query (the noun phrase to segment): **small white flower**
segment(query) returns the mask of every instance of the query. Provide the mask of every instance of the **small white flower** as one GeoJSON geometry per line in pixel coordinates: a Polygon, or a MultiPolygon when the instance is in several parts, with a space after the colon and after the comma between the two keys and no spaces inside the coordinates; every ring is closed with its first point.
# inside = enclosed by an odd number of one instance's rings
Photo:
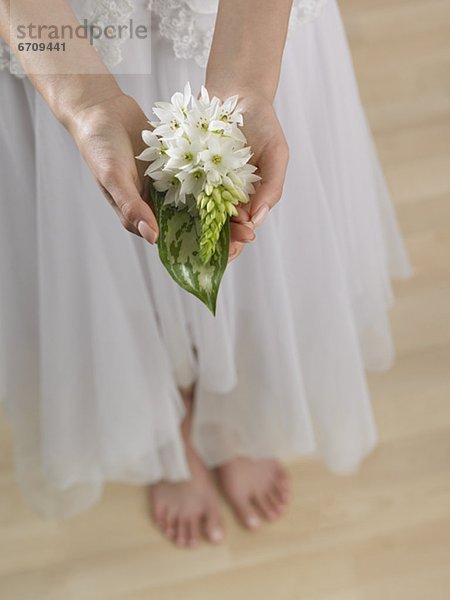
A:
{"type": "Polygon", "coordinates": [[[237,95],[229,98],[224,101],[223,104],[219,105],[217,109],[216,119],[220,121],[241,126],[243,125],[243,117],[241,112],[235,109],[239,100],[237,95]]]}
{"type": "Polygon", "coordinates": [[[198,100],[194,98],[193,99],[194,108],[197,104],[200,109],[210,114],[211,116],[214,115],[221,101],[216,97],[210,98],[209,94],[205,86],[201,86],[200,98],[198,100]]]}
{"type": "Polygon", "coordinates": [[[154,187],[157,191],[166,193],[164,204],[168,204],[177,206],[181,203],[185,203],[186,199],[184,194],[181,193],[181,183],[175,173],[167,171],[158,171],[151,174],[154,187]]]}
{"type": "Polygon", "coordinates": [[[205,169],[206,179],[206,183],[211,187],[205,188],[209,196],[212,192],[212,188],[221,185],[222,181],[222,177],[221,173],[217,170],[214,169],[208,170],[205,169]]]}
{"type": "Polygon", "coordinates": [[[147,175],[164,167],[170,157],[167,154],[168,146],[152,132],[145,129],[142,133],[142,140],[149,146],[136,158],[145,162],[152,161],[145,173],[147,175]]]}
{"type": "Polygon", "coordinates": [[[205,172],[216,171],[222,175],[226,175],[229,172],[239,168],[246,164],[251,156],[250,149],[244,148],[236,149],[234,141],[223,137],[215,136],[209,140],[207,149],[200,153],[200,159],[203,161],[205,172]]]}
{"type": "Polygon", "coordinates": [[[196,199],[202,191],[204,187],[206,176],[204,170],[200,167],[191,171],[183,171],[177,174],[177,177],[181,183],[180,193],[186,195],[193,195],[196,199]]]}
{"type": "Polygon", "coordinates": [[[187,83],[183,94],[179,92],[173,95],[170,103],[166,102],[160,102],[156,103],[153,109],[154,114],[159,118],[158,122],[151,122],[151,125],[155,127],[154,134],[159,137],[168,140],[178,137],[184,134],[183,125],[188,113],[189,106],[192,98],[190,84],[187,83]]]}
{"type": "MultiPolygon", "coordinates": [[[[233,132],[230,126],[234,121],[228,120],[229,110],[233,104],[235,97],[237,102],[237,96],[230,99],[222,105],[217,97],[213,97],[210,101],[209,95],[205,87],[202,85],[200,99],[192,98],[192,108],[188,116],[186,128],[189,136],[192,137],[199,134],[202,137],[210,137],[209,133],[224,132],[229,135],[233,132]],[[226,110],[223,109],[226,103],[226,110]]],[[[245,142],[245,137],[242,137],[243,141],[245,142]]]]}
{"type": "Polygon", "coordinates": [[[255,188],[253,184],[261,180],[261,177],[255,174],[257,168],[253,165],[250,164],[246,164],[239,169],[238,169],[230,173],[230,178],[234,185],[237,189],[242,191],[248,200],[250,195],[255,193],[255,188]]]}
{"type": "Polygon", "coordinates": [[[165,168],[172,170],[189,170],[197,167],[199,154],[202,150],[203,147],[199,140],[195,140],[192,142],[183,136],[173,141],[167,152],[169,159],[165,168]]]}
{"type": "Polygon", "coordinates": [[[188,109],[190,103],[192,98],[191,87],[189,82],[185,84],[184,93],[177,92],[172,96],[171,101],[172,105],[182,113],[186,117],[188,109]]]}

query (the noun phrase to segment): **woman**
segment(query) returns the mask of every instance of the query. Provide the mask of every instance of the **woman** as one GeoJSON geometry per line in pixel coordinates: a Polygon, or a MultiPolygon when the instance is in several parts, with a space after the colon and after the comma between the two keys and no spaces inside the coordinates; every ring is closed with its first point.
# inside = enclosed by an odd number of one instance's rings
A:
{"type": "MultiPolygon", "coordinates": [[[[209,471],[216,468],[221,489],[242,524],[252,529],[284,512],[289,496],[287,475],[278,459],[303,455],[316,455],[335,473],[353,473],[376,444],[376,433],[363,368],[384,369],[392,363],[393,351],[386,311],[391,303],[390,276],[407,276],[410,270],[358,94],[343,28],[335,0],[244,0],[154,0],[150,8],[140,1],[80,0],[71,4],[78,16],[94,23],[126,22],[131,17],[152,24],[150,75],[137,75],[151,49],[130,39],[101,48],[105,64],[85,39],[74,41],[70,53],[20,53],[10,35],[22,23],[78,24],[66,1],[52,2],[51,12],[18,0],[10,14],[5,0],[0,1],[1,33],[30,80],[1,72],[1,138],[2,150],[0,260],[1,393],[14,429],[18,478],[28,502],[43,514],[68,517],[91,506],[100,496],[103,483],[110,480],[150,484],[154,520],[164,534],[181,546],[196,546],[202,536],[215,543],[224,537],[217,492],[209,471]],[[176,287],[162,268],[153,247],[158,235],[156,219],[143,197],[142,167],[133,159],[142,149],[141,133],[154,101],[167,99],[189,80],[195,90],[204,82],[209,92],[222,98],[238,94],[245,121],[244,130],[263,181],[248,208],[233,223],[230,263],[222,287],[216,319],[199,302],[176,287]]],[[[15,57],[10,71],[21,73],[15,57]]],[[[10,51],[3,46],[3,67],[10,51]]]]}

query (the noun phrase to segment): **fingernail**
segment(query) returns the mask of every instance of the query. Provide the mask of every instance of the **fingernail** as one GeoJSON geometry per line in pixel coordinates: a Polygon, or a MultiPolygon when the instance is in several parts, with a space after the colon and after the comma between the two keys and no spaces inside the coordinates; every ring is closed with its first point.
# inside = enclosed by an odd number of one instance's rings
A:
{"type": "Polygon", "coordinates": [[[142,221],[141,220],[138,224],[138,230],[141,236],[152,245],[156,243],[158,236],[157,232],[152,229],[146,222],[142,221]]]}
{"type": "Polygon", "coordinates": [[[254,529],[258,528],[260,526],[260,522],[259,518],[255,515],[252,515],[247,518],[246,523],[249,528],[254,529]]]}
{"type": "Polygon", "coordinates": [[[267,205],[263,205],[257,212],[253,217],[252,220],[255,226],[259,226],[263,223],[267,216],[269,212],[269,208],[267,205]]]}
{"type": "Polygon", "coordinates": [[[256,238],[256,236],[254,233],[251,238],[243,240],[244,243],[249,243],[253,242],[256,238]]]}
{"type": "Polygon", "coordinates": [[[210,539],[214,542],[220,542],[223,538],[223,532],[219,529],[215,529],[210,532],[210,539]]]}

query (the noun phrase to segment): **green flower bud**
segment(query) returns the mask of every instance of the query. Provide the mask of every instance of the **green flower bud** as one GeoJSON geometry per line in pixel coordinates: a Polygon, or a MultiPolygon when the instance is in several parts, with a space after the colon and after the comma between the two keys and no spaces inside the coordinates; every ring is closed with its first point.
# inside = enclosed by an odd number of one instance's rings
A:
{"type": "Polygon", "coordinates": [[[241,201],[242,194],[235,188],[234,187],[232,188],[228,188],[228,190],[236,200],[241,201]]]}
{"type": "Polygon", "coordinates": [[[201,225],[200,248],[200,257],[205,264],[209,262],[215,252],[217,243],[219,239],[221,232],[228,218],[238,214],[236,206],[239,202],[240,194],[236,189],[233,194],[226,190],[224,186],[213,187],[209,185],[205,186],[205,191],[198,195],[197,204],[201,225]]]}
{"type": "Polygon", "coordinates": [[[222,197],[225,201],[233,203],[235,200],[231,194],[230,192],[225,190],[225,191],[222,192],[222,197]]]}

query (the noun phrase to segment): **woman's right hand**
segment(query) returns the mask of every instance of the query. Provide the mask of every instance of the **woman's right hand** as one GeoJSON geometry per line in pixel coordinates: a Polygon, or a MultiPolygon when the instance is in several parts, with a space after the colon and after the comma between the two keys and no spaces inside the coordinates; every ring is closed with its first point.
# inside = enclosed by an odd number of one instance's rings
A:
{"type": "Polygon", "coordinates": [[[158,237],[158,225],[154,214],[148,202],[149,199],[145,191],[144,172],[147,165],[134,159],[145,147],[141,137],[141,131],[148,128],[147,118],[137,103],[130,97],[123,94],[118,95],[81,110],[71,117],[66,125],[76,142],[82,155],[96,179],[103,193],[117,214],[123,226],[129,231],[146,239],[150,244],[154,244],[158,237]]]}

